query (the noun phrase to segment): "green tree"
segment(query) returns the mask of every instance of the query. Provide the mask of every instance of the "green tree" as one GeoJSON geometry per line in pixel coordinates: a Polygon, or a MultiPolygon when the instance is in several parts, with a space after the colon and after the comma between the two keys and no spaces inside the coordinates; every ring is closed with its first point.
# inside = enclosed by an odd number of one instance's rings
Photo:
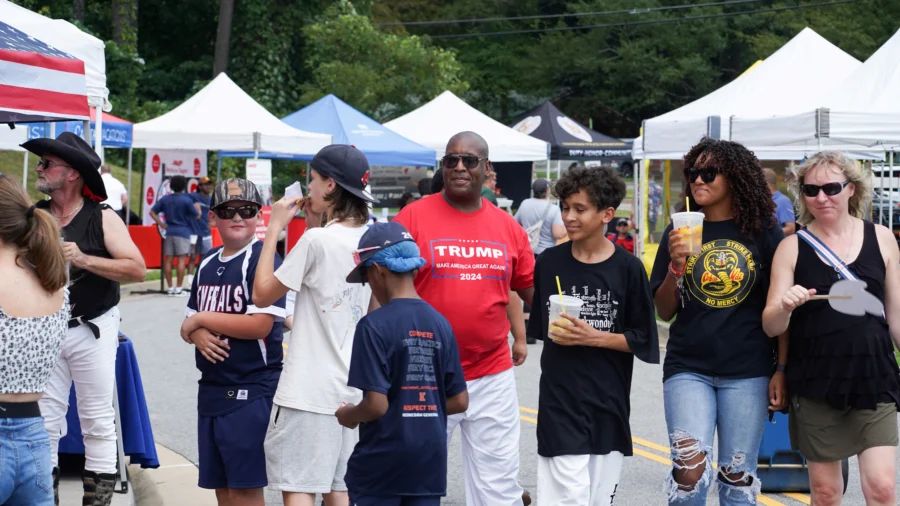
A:
{"type": "Polygon", "coordinates": [[[309,71],[309,81],[302,86],[302,103],[310,103],[329,93],[334,94],[358,109],[380,121],[406,113],[446,90],[462,95],[469,86],[463,78],[462,68],[453,52],[431,46],[423,38],[385,33],[372,26],[370,19],[356,12],[348,1],[329,8],[318,22],[305,28],[306,40],[306,66],[309,71]]]}

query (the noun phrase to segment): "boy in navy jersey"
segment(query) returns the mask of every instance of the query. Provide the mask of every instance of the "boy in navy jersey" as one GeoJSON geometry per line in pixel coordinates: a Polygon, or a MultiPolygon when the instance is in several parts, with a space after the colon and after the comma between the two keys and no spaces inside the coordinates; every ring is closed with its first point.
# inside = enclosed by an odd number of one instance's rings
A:
{"type": "Polygon", "coordinates": [[[468,396],[456,342],[449,322],[417,295],[414,285],[415,273],[425,264],[411,235],[398,223],[375,223],[361,238],[355,257],[357,266],[346,279],[348,283],[369,283],[381,307],[360,320],[356,328],[350,365],[348,385],[364,391],[364,397],[359,405],[348,404],[337,410],[336,415],[343,427],[354,428],[361,423],[360,438],[349,461],[345,481],[349,490],[350,503],[355,506],[438,506],[446,491],[447,449],[447,415],[465,412],[468,405],[468,396]]]}
{"type": "MultiPolygon", "coordinates": [[[[252,292],[256,267],[262,246],[255,235],[262,199],[254,184],[244,179],[229,179],[216,185],[210,204],[210,218],[215,220],[224,246],[211,250],[202,261],[194,278],[181,332],[183,338],[196,346],[196,364],[201,373],[198,392],[199,487],[215,489],[219,505],[264,506],[263,488],[267,485],[265,458],[263,445],[273,398],[282,367],[282,328],[286,304],[283,297],[271,306],[260,310],[252,303],[252,292]]],[[[276,253],[275,268],[282,262],[276,253]]]]}

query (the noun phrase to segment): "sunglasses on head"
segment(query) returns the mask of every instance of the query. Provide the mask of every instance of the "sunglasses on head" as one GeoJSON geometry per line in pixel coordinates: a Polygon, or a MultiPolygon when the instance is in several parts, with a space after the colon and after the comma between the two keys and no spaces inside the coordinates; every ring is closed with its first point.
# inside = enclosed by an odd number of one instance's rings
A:
{"type": "Polygon", "coordinates": [[[217,208],[213,211],[220,219],[227,220],[232,220],[236,213],[243,219],[250,219],[254,217],[258,214],[259,210],[258,206],[248,205],[247,206],[235,207],[221,207],[217,208]]]}
{"type": "Polygon", "coordinates": [[[445,155],[442,159],[442,166],[446,169],[452,169],[456,168],[460,160],[462,160],[463,164],[466,169],[474,169],[483,161],[487,160],[487,157],[480,158],[475,155],[466,154],[464,155],[445,155]]]}
{"type": "Polygon", "coordinates": [[[720,172],[722,172],[722,169],[717,167],[706,167],[704,168],[686,168],[684,172],[686,180],[690,183],[694,183],[699,176],[703,182],[707,184],[712,183],[720,172]]]}
{"type": "Polygon", "coordinates": [[[371,251],[379,250],[383,247],[379,246],[373,246],[354,251],[353,254],[355,265],[358,265],[362,263],[362,260],[359,254],[371,251]]]}
{"type": "Polygon", "coordinates": [[[842,182],[837,182],[827,183],[823,185],[803,184],[800,187],[803,194],[808,197],[813,198],[818,196],[820,190],[824,192],[826,196],[834,196],[842,192],[845,187],[851,182],[849,181],[842,182]]]}

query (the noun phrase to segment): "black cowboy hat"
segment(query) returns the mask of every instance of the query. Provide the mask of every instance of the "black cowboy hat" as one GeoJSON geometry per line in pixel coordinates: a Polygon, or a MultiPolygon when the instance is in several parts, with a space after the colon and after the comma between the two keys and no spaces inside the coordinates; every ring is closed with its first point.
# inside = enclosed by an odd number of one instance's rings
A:
{"type": "Polygon", "coordinates": [[[83,195],[93,200],[102,202],[108,199],[104,184],[99,171],[101,160],[99,156],[85,140],[71,132],[64,132],[55,139],[45,138],[34,139],[21,144],[21,147],[42,158],[46,154],[57,156],[68,164],[81,175],[85,183],[83,195]]]}

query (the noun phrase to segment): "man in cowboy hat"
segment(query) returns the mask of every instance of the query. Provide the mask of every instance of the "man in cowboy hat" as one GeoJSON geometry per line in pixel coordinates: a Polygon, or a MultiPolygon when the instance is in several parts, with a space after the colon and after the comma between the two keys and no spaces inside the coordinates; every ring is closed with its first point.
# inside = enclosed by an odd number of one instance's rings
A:
{"type": "Polygon", "coordinates": [[[33,139],[21,146],[38,156],[36,189],[52,198],[36,204],[57,218],[62,229],[65,253],[70,266],[70,296],[71,318],[60,356],[40,405],[50,439],[55,493],[58,505],[58,443],[66,432],[66,416],[70,388],[74,380],[85,450],[86,462],[83,477],[85,506],[106,506],[110,504],[115,481],[117,450],[113,402],[119,321],[119,282],[144,280],[146,267],[140,252],[131,239],[123,222],[110,207],[99,204],[108,197],[99,170],[101,159],[84,140],[71,132],[64,132],[56,139],[33,139]]]}

